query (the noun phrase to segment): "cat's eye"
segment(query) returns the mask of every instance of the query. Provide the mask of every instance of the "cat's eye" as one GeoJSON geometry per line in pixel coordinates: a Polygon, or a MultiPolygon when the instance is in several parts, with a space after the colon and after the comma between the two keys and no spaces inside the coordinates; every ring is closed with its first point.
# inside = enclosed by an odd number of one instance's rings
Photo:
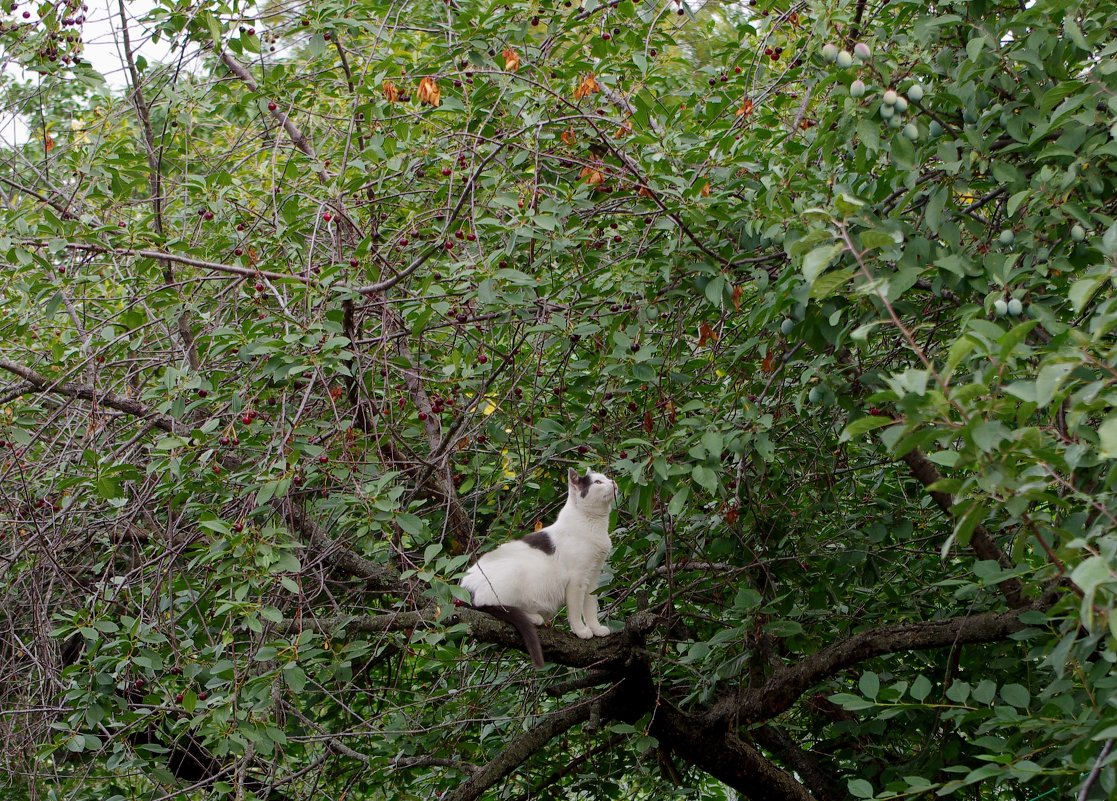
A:
{"type": "Polygon", "coordinates": [[[600,480],[595,480],[594,483],[596,484],[600,484],[603,482],[600,480]]]}

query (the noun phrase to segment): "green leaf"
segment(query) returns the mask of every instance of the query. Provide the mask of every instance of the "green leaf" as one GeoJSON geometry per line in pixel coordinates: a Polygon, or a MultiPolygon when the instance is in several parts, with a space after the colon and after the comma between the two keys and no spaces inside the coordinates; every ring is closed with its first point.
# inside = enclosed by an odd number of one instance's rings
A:
{"type": "Polygon", "coordinates": [[[803,259],[802,271],[808,283],[813,283],[818,276],[845,250],[845,245],[839,242],[819,246],[810,251],[803,259]]]}
{"type": "Polygon", "coordinates": [[[873,787],[869,782],[862,779],[852,779],[847,782],[847,790],[852,797],[859,798],[873,798],[875,794],[873,787]]]}
{"type": "Polygon", "coordinates": [[[1114,580],[1115,577],[1104,557],[1096,555],[1088,558],[1077,565],[1073,570],[1070,577],[1073,582],[1087,594],[1093,593],[1099,585],[1114,580]]]}
{"type": "Polygon", "coordinates": [[[704,465],[695,465],[690,474],[698,484],[708,491],[712,493],[717,491],[719,487],[718,477],[715,471],[704,465]]]}
{"type": "Polygon", "coordinates": [[[817,300],[824,299],[837,291],[842,287],[854,276],[855,272],[854,268],[843,268],[825,274],[817,278],[811,286],[810,297],[817,300]]]}
{"type": "Polygon", "coordinates": [[[919,675],[912,683],[908,691],[911,697],[915,700],[921,702],[927,698],[932,689],[932,684],[925,676],[919,675]]]}
{"type": "Polygon", "coordinates": [[[890,424],[894,422],[893,418],[882,416],[865,416],[851,422],[845,426],[839,438],[839,442],[846,442],[856,438],[868,432],[890,424]]]}
{"type": "Polygon", "coordinates": [[[1026,688],[1019,684],[1004,684],[1000,690],[1001,697],[1010,705],[1019,709],[1027,709],[1030,702],[1030,693],[1026,688]]]}
{"type": "Polygon", "coordinates": [[[1099,456],[1103,459],[1110,459],[1117,458],[1117,415],[1108,418],[1102,422],[1098,430],[1099,444],[1099,456]]]}
{"type": "Polygon", "coordinates": [[[872,672],[864,672],[859,680],[859,688],[863,695],[870,699],[876,699],[879,692],[880,686],[879,676],[872,672]]]}

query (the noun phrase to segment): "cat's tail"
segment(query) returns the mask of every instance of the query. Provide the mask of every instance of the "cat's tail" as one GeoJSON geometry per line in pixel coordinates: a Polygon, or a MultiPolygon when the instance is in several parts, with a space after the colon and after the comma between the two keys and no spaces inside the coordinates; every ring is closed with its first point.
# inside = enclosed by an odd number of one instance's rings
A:
{"type": "Polygon", "coordinates": [[[517,607],[496,605],[476,605],[474,608],[513,625],[520,634],[536,668],[544,667],[544,662],[541,645],[536,626],[528,618],[525,612],[517,607]]]}

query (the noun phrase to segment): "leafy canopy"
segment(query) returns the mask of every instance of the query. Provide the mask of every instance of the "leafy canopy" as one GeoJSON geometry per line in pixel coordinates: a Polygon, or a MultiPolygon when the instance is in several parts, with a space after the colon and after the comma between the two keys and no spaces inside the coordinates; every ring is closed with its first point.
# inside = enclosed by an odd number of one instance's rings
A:
{"type": "Polygon", "coordinates": [[[292,4],[157,1],[137,19],[125,3],[111,10],[128,87],[112,90],[81,55],[93,12],[68,0],[58,5],[5,4],[0,46],[27,78],[6,74],[0,88],[30,134],[0,150],[0,446],[0,611],[5,791],[11,798],[292,798],[661,797],[667,792],[704,798],[891,798],[962,793],[975,798],[1110,797],[1114,794],[1117,391],[1115,270],[1117,266],[1117,6],[1083,2],[630,2],[324,2],[292,4]],[[559,623],[543,636],[550,667],[530,676],[514,633],[460,604],[456,578],[476,552],[548,522],[562,499],[567,466],[603,468],[622,484],[605,605],[618,634],[582,644],[559,623]],[[145,36],[171,47],[164,63],[146,60],[145,36]]]}

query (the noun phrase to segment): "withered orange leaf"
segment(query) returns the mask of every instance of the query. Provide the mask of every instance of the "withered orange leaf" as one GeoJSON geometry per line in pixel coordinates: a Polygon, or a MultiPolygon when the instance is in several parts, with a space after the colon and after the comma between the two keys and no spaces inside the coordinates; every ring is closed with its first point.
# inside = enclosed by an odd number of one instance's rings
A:
{"type": "Polygon", "coordinates": [[[645,412],[643,419],[643,427],[646,433],[650,435],[654,429],[654,420],[650,410],[645,412]]]}
{"type": "Polygon", "coordinates": [[[385,98],[390,102],[396,102],[399,98],[400,93],[398,88],[391,80],[385,80],[382,85],[382,91],[385,98]]]}
{"type": "Polygon", "coordinates": [[[541,531],[544,526],[542,520],[536,520],[534,524],[533,531],[541,531]]]}
{"type": "Polygon", "coordinates": [[[600,86],[596,80],[594,74],[591,72],[584,77],[574,92],[574,99],[579,100],[587,96],[601,91],[600,86]]]}
{"type": "Polygon", "coordinates": [[[735,285],[732,290],[732,301],[736,309],[740,309],[743,292],[741,285],[735,285]]]}
{"type": "Polygon", "coordinates": [[[649,198],[653,198],[653,194],[649,188],[644,185],[640,185],[637,194],[641,197],[649,198]]]}
{"type": "Polygon", "coordinates": [[[718,333],[706,322],[702,322],[699,327],[699,347],[703,347],[710,341],[716,342],[720,339],[718,333]]]}
{"type": "Polygon", "coordinates": [[[711,186],[709,182],[707,182],[700,191],[701,197],[709,197],[711,193],[711,186]]]}
{"type": "Polygon", "coordinates": [[[604,176],[601,171],[589,166],[583,168],[579,176],[581,178],[585,179],[587,183],[594,187],[604,182],[604,176]]]}
{"type": "Polygon", "coordinates": [[[742,104],[742,105],[736,112],[737,117],[750,115],[754,108],[753,100],[745,99],[742,104]]]}
{"type": "Polygon", "coordinates": [[[51,152],[55,148],[55,143],[52,137],[49,134],[45,136],[44,146],[47,153],[51,152]]]}
{"type": "Polygon", "coordinates": [[[440,105],[440,90],[436,82],[428,76],[421,79],[416,95],[420,101],[429,105],[436,107],[440,105]]]}
{"type": "Polygon", "coordinates": [[[505,71],[516,71],[519,69],[521,62],[518,54],[513,48],[507,48],[503,50],[502,54],[505,60],[505,71]]]}
{"type": "Polygon", "coordinates": [[[577,142],[577,138],[573,130],[574,129],[566,129],[560,136],[561,139],[565,144],[573,146],[577,142]]]}
{"type": "Polygon", "coordinates": [[[631,134],[633,130],[630,122],[625,120],[619,127],[613,137],[617,139],[622,139],[631,134]]]}
{"type": "Polygon", "coordinates": [[[769,352],[763,359],[761,367],[763,373],[770,374],[774,372],[776,368],[776,361],[774,352],[769,352]]]}

